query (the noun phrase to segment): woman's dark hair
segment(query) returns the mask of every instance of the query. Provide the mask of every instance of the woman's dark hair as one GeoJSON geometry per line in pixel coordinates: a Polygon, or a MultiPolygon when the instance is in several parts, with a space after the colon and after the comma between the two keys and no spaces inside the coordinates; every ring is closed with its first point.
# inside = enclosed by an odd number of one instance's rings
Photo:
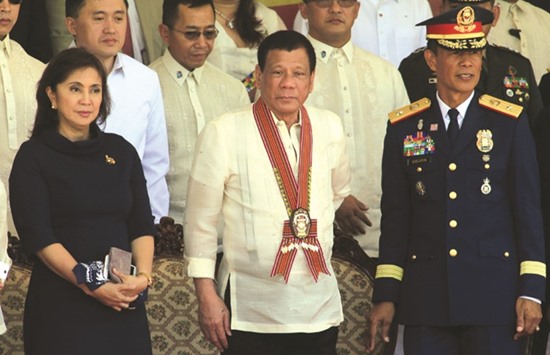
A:
{"type": "Polygon", "coordinates": [[[111,103],[107,86],[107,76],[102,63],[94,56],[81,48],[71,48],[61,52],[50,61],[43,73],[38,85],[36,96],[37,104],[37,108],[34,126],[31,133],[31,138],[36,137],[46,130],[52,128],[57,128],[59,124],[57,110],[52,109],[52,104],[46,92],[46,88],[50,87],[55,93],[57,89],[57,85],[63,82],[75,71],[80,69],[91,68],[96,70],[101,77],[102,91],[102,101],[100,106],[98,115],[92,124],[104,122],[110,111],[111,103]]]}
{"type": "Polygon", "coordinates": [[[263,39],[267,36],[267,32],[262,27],[262,21],[256,17],[256,5],[254,0],[240,0],[237,9],[234,22],[236,31],[248,47],[251,48],[257,47],[263,39]]]}

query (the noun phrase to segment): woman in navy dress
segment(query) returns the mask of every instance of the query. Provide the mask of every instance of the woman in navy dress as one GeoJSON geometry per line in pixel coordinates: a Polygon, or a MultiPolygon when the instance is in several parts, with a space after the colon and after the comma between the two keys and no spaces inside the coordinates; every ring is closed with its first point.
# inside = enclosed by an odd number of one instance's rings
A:
{"type": "Polygon", "coordinates": [[[10,177],[10,201],[15,224],[25,250],[35,261],[27,296],[24,315],[25,354],[151,354],[151,343],[144,302],[147,288],[150,284],[154,246],[153,237],[154,225],[140,160],[133,146],[118,135],[100,132],[96,123],[107,118],[110,106],[104,67],[95,57],[81,49],[69,49],[56,56],[46,68],[37,88],[37,115],[30,139],[22,145],[15,159],[10,177]],[[126,275],[116,270],[112,271],[122,279],[122,283],[110,282],[102,277],[102,262],[112,246],[131,252],[137,276],[126,275]]]}

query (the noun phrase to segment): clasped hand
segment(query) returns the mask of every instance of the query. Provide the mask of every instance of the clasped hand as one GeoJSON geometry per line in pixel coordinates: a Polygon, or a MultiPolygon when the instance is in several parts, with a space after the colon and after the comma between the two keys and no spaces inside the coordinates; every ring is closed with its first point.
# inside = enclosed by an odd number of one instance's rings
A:
{"type": "Polygon", "coordinates": [[[134,301],[138,296],[138,294],[147,288],[147,281],[144,277],[140,277],[124,274],[113,268],[113,273],[121,279],[121,283],[108,282],[98,288],[94,291],[89,291],[89,295],[105,305],[112,308],[117,311],[129,308],[130,303],[134,301]]]}

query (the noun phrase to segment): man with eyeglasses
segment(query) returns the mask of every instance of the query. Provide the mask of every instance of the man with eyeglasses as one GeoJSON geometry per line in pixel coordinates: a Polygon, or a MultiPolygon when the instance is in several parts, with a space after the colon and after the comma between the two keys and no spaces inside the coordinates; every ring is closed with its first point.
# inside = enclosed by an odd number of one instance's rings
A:
{"type": "Polygon", "coordinates": [[[108,75],[108,85],[112,102],[111,112],[102,128],[106,132],[119,134],[135,147],[141,159],[153,215],[157,223],[161,217],[168,215],[169,195],[165,177],[169,168],[169,152],[163,102],[158,77],[155,72],[134,59],[120,52],[124,43],[127,25],[127,0],[66,0],[66,24],[69,31],[74,37],[74,45],[85,49],[102,61],[108,75]]]}
{"type": "MultiPolygon", "coordinates": [[[[45,67],[43,63],[27,54],[23,48],[16,42],[10,39],[10,32],[17,21],[22,0],[0,0],[0,90],[1,94],[0,103],[0,180],[7,186],[13,160],[20,144],[27,140],[30,131],[34,123],[36,107],[36,85],[40,78],[45,67]]],[[[13,235],[17,234],[8,208],[8,229],[13,235]]]]}
{"type": "Polygon", "coordinates": [[[308,104],[330,110],[338,114],[342,121],[346,136],[346,144],[352,171],[352,195],[348,196],[336,213],[336,222],[343,231],[353,235],[369,256],[378,258],[378,243],[380,228],[381,165],[384,133],[386,129],[387,113],[405,105],[409,102],[406,91],[400,75],[396,68],[388,62],[353,45],[351,40],[352,30],[360,5],[357,0],[309,0],[299,5],[301,15],[309,21],[309,39],[315,49],[317,64],[315,89],[308,99],[308,104]]]}
{"type": "MultiPolygon", "coordinates": [[[[405,1],[389,0],[362,0],[357,19],[352,30],[352,43],[360,48],[383,58],[397,67],[400,61],[412,51],[424,43],[425,30],[414,26],[416,23],[432,16],[430,6],[427,0],[409,0],[405,1]]],[[[305,35],[308,33],[308,20],[298,11],[295,18],[293,28],[305,35]]]]}
{"type": "Polygon", "coordinates": [[[382,172],[382,218],[379,262],[376,272],[373,295],[374,306],[369,316],[370,336],[369,351],[374,348],[377,331],[381,331],[385,341],[389,341],[388,330],[392,320],[405,325],[404,340],[405,354],[426,355],[438,354],[453,355],[521,355],[528,335],[540,330],[541,302],[544,298],[546,271],[538,170],[534,142],[523,107],[505,101],[476,90],[482,67],[482,52],[487,43],[482,28],[482,23],[491,23],[493,13],[481,7],[466,6],[457,8],[419,24],[427,26],[427,49],[424,55],[429,66],[437,74],[437,91],[429,98],[425,98],[391,113],[384,145],[382,172]]]}
{"type": "Polygon", "coordinates": [[[188,189],[184,235],[185,255],[189,263],[187,273],[194,278],[196,293],[199,300],[199,321],[205,337],[226,355],[336,355],[338,326],[344,318],[336,278],[330,262],[334,236],[332,226],[335,208],[349,192],[350,174],[342,126],[338,117],[330,111],[303,105],[313,87],[316,63],[314,50],[306,37],[294,31],[280,31],[267,36],[258,47],[258,64],[254,75],[262,96],[253,104],[220,116],[207,124],[198,138],[188,189]],[[223,258],[216,274],[217,222],[220,213],[223,218],[223,258]]]}
{"type": "Polygon", "coordinates": [[[186,200],[187,185],[193,157],[196,138],[203,128],[205,124],[221,114],[250,103],[246,90],[240,81],[225,73],[206,61],[214,45],[218,32],[215,26],[215,15],[212,0],[164,0],[162,22],[159,26],[160,35],[168,48],[162,57],[153,62],[149,67],[158,73],[163,95],[170,151],[170,168],[167,179],[170,196],[169,215],[179,223],[183,222],[186,200]]]}

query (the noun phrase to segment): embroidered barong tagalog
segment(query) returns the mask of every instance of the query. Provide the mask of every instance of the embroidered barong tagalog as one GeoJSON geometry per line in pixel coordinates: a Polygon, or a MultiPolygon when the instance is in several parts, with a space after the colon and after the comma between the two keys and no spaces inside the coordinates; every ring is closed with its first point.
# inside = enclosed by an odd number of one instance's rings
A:
{"type": "Polygon", "coordinates": [[[416,156],[432,154],[435,152],[435,144],[432,138],[428,135],[425,136],[423,131],[419,131],[413,135],[408,135],[404,138],[403,145],[403,156],[409,157],[412,156],[416,156]]]}
{"type": "Polygon", "coordinates": [[[300,138],[300,155],[298,171],[298,181],[296,181],[277,128],[270,111],[264,101],[260,98],[253,106],[253,113],[258,129],[271,163],[287,212],[289,219],[284,222],[282,238],[271,273],[271,277],[281,274],[287,284],[298,249],[302,249],[305,255],[309,269],[316,283],[321,272],[330,275],[322,249],[317,237],[317,220],[310,217],[309,213],[311,181],[312,151],[312,131],[309,117],[305,108],[301,106],[301,114],[302,124],[300,138]]]}

